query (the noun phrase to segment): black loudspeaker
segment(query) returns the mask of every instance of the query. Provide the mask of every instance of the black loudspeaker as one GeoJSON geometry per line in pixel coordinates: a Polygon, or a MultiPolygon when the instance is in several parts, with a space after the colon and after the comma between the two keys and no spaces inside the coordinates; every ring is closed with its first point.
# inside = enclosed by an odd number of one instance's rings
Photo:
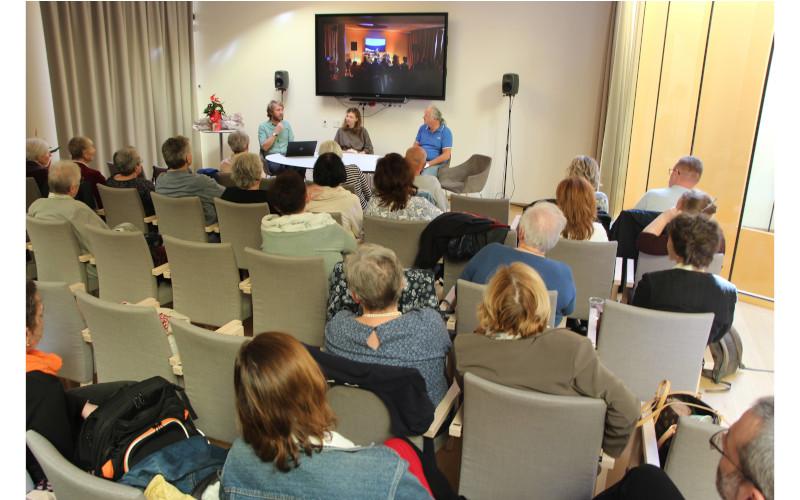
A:
{"type": "Polygon", "coordinates": [[[351,41],[350,48],[351,51],[355,51],[359,50],[357,48],[358,44],[357,41],[351,41]]]}
{"type": "Polygon", "coordinates": [[[275,71],[274,80],[276,90],[280,90],[284,91],[288,89],[289,81],[289,76],[288,71],[283,70],[275,71]]]}
{"type": "Polygon", "coordinates": [[[511,73],[509,74],[504,74],[502,78],[502,91],[503,95],[515,95],[518,93],[519,85],[519,75],[511,73]]]}

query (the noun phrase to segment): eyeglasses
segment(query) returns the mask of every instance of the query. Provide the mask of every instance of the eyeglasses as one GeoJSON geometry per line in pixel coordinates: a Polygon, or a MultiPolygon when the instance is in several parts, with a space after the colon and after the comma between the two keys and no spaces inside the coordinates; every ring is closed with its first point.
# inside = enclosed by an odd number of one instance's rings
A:
{"type": "Polygon", "coordinates": [[[724,441],[727,435],[729,429],[723,429],[713,434],[709,439],[709,444],[711,448],[716,450],[732,464],[741,475],[745,479],[755,485],[759,491],[763,491],[759,484],[741,469],[741,467],[734,462],[730,456],[725,453],[724,448],[724,441]]]}

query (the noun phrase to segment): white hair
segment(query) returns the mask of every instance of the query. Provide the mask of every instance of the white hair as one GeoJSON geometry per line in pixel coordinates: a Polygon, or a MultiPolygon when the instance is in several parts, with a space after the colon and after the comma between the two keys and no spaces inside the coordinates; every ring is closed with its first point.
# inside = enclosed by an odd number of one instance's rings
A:
{"type": "Polygon", "coordinates": [[[79,186],[81,175],[80,169],[76,163],[72,161],[63,160],[54,163],[49,169],[48,176],[48,183],[50,192],[61,194],[69,194],[70,189],[74,186],[79,186]]]}
{"type": "Polygon", "coordinates": [[[43,139],[34,137],[35,138],[28,138],[26,142],[26,160],[31,161],[36,161],[43,155],[49,151],[49,145],[43,139]]]}
{"type": "Polygon", "coordinates": [[[548,202],[539,202],[523,212],[518,228],[522,230],[525,244],[546,253],[554,247],[558,242],[561,234],[567,223],[566,218],[561,211],[555,204],[548,202]]]}
{"type": "Polygon", "coordinates": [[[772,500],[774,485],[774,396],[767,396],[759,399],[751,409],[755,416],[761,419],[757,435],[738,450],[742,471],[750,478],[756,482],[762,493],[767,500],[772,500]]]}

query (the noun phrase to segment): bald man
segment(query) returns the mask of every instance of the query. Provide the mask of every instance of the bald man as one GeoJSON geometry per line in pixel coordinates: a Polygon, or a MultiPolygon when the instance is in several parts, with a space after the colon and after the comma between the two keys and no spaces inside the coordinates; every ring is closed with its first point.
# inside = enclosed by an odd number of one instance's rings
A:
{"type": "Polygon", "coordinates": [[[445,212],[449,210],[449,206],[446,194],[441,185],[437,177],[428,175],[420,175],[425,166],[426,160],[426,153],[424,149],[419,146],[413,146],[405,152],[405,159],[415,177],[414,184],[419,190],[429,192],[436,206],[440,209],[445,212]]]}

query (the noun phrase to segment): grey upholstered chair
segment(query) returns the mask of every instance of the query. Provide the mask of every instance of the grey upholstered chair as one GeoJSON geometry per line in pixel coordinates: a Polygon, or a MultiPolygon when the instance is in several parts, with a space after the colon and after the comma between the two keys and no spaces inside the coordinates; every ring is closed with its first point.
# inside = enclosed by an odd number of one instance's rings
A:
{"type": "Polygon", "coordinates": [[[427,225],[428,221],[416,221],[392,220],[380,217],[365,215],[363,224],[364,232],[364,242],[379,244],[394,251],[404,268],[413,268],[419,249],[419,242],[420,236],[427,225]]]}
{"type": "Polygon", "coordinates": [[[483,379],[468,372],[465,376],[462,448],[459,494],[471,499],[519,498],[575,499],[592,497],[601,452],[606,406],[603,400],[576,396],[558,396],[506,387],[483,379]],[[532,459],[532,452],[540,459],[532,459]]]}
{"type": "MultiPolygon", "coordinates": [[[[634,287],[638,284],[642,277],[646,273],[671,269],[675,266],[675,262],[665,255],[653,255],[642,252],[639,252],[636,265],[636,270],[634,283],[634,287]]],[[[713,258],[711,263],[708,268],[709,273],[720,275],[724,258],[724,254],[720,253],[716,253],[713,258]]]]}
{"type": "Polygon", "coordinates": [[[450,198],[450,212],[467,212],[495,219],[499,222],[505,224],[509,224],[510,199],[502,199],[477,198],[453,194],[450,198]]]}
{"type": "Polygon", "coordinates": [[[106,222],[109,227],[114,227],[123,222],[127,222],[132,224],[143,233],[148,232],[147,222],[151,222],[155,220],[155,216],[146,217],[141,198],[136,188],[116,188],[98,184],[98,188],[105,212],[105,216],[106,222]]]}
{"type": "Polygon", "coordinates": [[[588,321],[589,315],[589,297],[597,297],[606,299],[611,297],[614,280],[614,276],[616,261],[617,242],[598,242],[569,240],[561,238],[556,246],[547,253],[547,258],[565,263],[571,268],[576,289],[575,309],[569,317],[588,321]]]}
{"type": "Polygon", "coordinates": [[[711,436],[723,428],[710,423],[700,422],[693,418],[684,416],[679,418],[677,431],[672,441],[664,466],[665,471],[686,500],[702,500],[712,498],[716,498],[717,492],[715,485],[717,468],[721,458],[720,454],[709,446],[709,440],[711,436]]]}
{"type": "Polygon", "coordinates": [[[247,269],[247,261],[244,251],[245,247],[259,248],[262,242],[261,229],[261,220],[270,213],[267,203],[256,203],[250,204],[229,202],[215,197],[214,202],[217,213],[221,242],[228,243],[232,245],[237,265],[239,269],[247,269]]]}
{"type": "Polygon", "coordinates": [[[204,329],[182,320],[171,320],[172,329],[181,357],[185,390],[198,416],[197,425],[207,436],[231,444],[239,434],[236,427],[235,399],[233,383],[235,359],[242,344],[248,339],[242,336],[225,335],[204,329]]]}
{"type": "Polygon", "coordinates": [[[122,380],[141,380],[158,375],[174,383],[179,382],[170,365],[170,358],[175,355],[156,309],[152,306],[126,305],[109,302],[94,297],[79,290],[76,295],[80,307],[90,331],[98,382],[108,382],[122,380]]]}
{"type": "Polygon", "coordinates": [[[44,281],[58,281],[70,284],[77,283],[83,283],[90,291],[97,288],[97,283],[94,279],[90,281],[87,274],[89,255],[82,255],[74,230],[69,222],[63,221],[49,221],[26,216],[26,228],[31,240],[36,260],[37,278],[44,281]]]}
{"type": "Polygon", "coordinates": [[[253,333],[257,334],[267,331],[281,331],[290,334],[302,342],[313,346],[322,346],[324,342],[324,332],[328,294],[328,279],[322,257],[289,257],[272,255],[250,248],[245,249],[249,262],[253,307],[253,333]],[[290,287],[293,293],[285,292],[290,287]]]}
{"type": "MultiPolygon", "coordinates": [[[[455,310],[456,316],[456,334],[467,333],[473,333],[479,325],[477,315],[478,307],[482,301],[487,285],[474,283],[460,279],[457,279],[457,298],[455,310]]],[[[551,306],[550,316],[548,320],[548,328],[553,328],[556,314],[557,294],[557,290],[548,290],[548,294],[551,306]]]]}
{"type": "Polygon", "coordinates": [[[162,195],[154,192],[151,195],[158,220],[159,233],[163,236],[172,236],[186,241],[207,242],[207,234],[214,231],[214,225],[206,226],[201,202],[199,197],[195,196],[177,198],[162,195]]]}
{"type": "Polygon", "coordinates": [[[391,422],[389,413],[384,404],[374,393],[360,388],[341,385],[328,388],[327,399],[337,418],[336,431],[345,436],[358,445],[366,446],[372,443],[380,444],[393,436],[391,432],[391,422]]]}
{"type": "Polygon", "coordinates": [[[49,441],[34,430],[27,430],[26,435],[26,441],[27,445],[44,471],[53,486],[53,494],[57,496],[58,500],[145,500],[142,490],[91,475],[75,466],[58,451],[49,441]]]}
{"type": "Polygon", "coordinates": [[[26,177],[26,212],[32,203],[36,200],[42,197],[41,192],[36,181],[33,177],[26,177]]]}
{"type": "Polygon", "coordinates": [[[440,169],[438,172],[438,178],[443,188],[449,191],[462,194],[480,192],[484,187],[488,178],[492,159],[488,156],[477,154],[473,154],[467,161],[458,166],[440,169]]]}
{"type": "Polygon", "coordinates": [[[660,381],[664,379],[670,379],[672,390],[697,392],[705,347],[714,317],[714,313],[702,313],[698,314],[665,312],[637,307],[606,300],[598,332],[597,345],[598,356],[606,367],[619,377],[638,398],[643,401],[652,398],[660,381]]]}
{"type": "Polygon", "coordinates": [[[80,383],[92,383],[94,370],[94,364],[91,346],[84,341],[81,332],[87,327],[78,308],[74,294],[65,282],[46,282],[40,281],[35,284],[44,306],[43,314],[44,332],[39,345],[40,350],[57,354],[62,358],[63,364],[58,376],[80,383]]]}
{"type": "Polygon", "coordinates": [[[187,316],[194,322],[219,327],[233,320],[245,320],[252,315],[250,299],[239,288],[240,278],[231,243],[207,243],[181,240],[170,236],[164,236],[164,241],[169,258],[173,295],[173,309],[187,316]]]}
{"type": "Polygon", "coordinates": [[[86,227],[94,254],[100,287],[99,294],[100,298],[113,302],[127,301],[135,303],[149,297],[156,299],[161,306],[172,302],[172,288],[168,282],[158,282],[156,275],[162,273],[164,268],[155,269],[148,246],[141,232],[126,232],[90,227],[86,227]]]}

